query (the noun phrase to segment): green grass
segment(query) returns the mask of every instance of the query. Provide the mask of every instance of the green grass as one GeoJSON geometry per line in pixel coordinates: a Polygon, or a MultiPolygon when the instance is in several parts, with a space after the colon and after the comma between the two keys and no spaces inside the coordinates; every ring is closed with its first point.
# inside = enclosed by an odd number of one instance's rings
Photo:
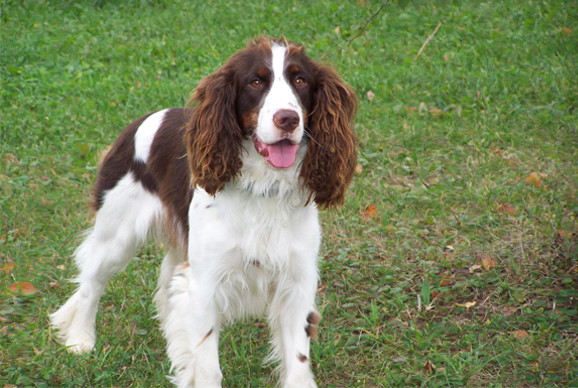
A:
{"type": "MultiPolygon", "coordinates": [[[[578,3],[571,1],[513,1],[468,2],[402,7],[390,3],[358,40],[332,60],[346,80],[355,87],[361,102],[357,122],[361,171],[356,175],[342,210],[322,213],[325,232],[318,303],[324,316],[319,339],[312,347],[312,361],[320,387],[578,387],[578,3]],[[413,60],[425,40],[441,21],[445,21],[418,58],[413,60]],[[368,205],[376,205],[377,217],[360,216],[368,205]],[[526,182],[531,173],[537,173],[542,185],[526,182]],[[518,339],[514,333],[523,331],[529,336],[518,339]]],[[[105,293],[97,319],[99,335],[94,353],[80,357],[69,354],[56,342],[47,317],[72,293],[75,270],[70,257],[80,232],[92,224],[86,202],[94,180],[98,155],[131,120],[149,111],[184,104],[198,81],[214,71],[249,38],[263,34],[304,42],[316,59],[341,47],[377,9],[380,3],[310,1],[198,2],[179,0],[99,1],[93,2],[2,1],[1,23],[0,232],[0,267],[13,263],[14,269],[0,271],[1,289],[17,281],[31,282],[38,290],[31,295],[0,294],[0,383],[25,387],[166,387],[169,367],[152,300],[161,252],[153,248],[142,251],[125,273],[114,279],[105,293]]],[[[258,320],[229,327],[222,335],[221,356],[225,387],[273,386],[272,368],[260,365],[267,352],[268,332],[258,320]]]]}

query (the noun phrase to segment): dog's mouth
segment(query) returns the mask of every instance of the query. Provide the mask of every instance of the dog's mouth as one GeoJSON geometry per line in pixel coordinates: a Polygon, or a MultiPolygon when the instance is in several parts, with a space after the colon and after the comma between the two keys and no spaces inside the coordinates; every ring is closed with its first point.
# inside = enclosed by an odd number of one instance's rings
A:
{"type": "Polygon", "coordinates": [[[260,155],[264,157],[266,162],[276,168],[290,168],[294,163],[296,158],[296,154],[300,144],[294,144],[288,139],[284,139],[272,144],[263,143],[256,135],[252,137],[255,148],[260,155]]]}

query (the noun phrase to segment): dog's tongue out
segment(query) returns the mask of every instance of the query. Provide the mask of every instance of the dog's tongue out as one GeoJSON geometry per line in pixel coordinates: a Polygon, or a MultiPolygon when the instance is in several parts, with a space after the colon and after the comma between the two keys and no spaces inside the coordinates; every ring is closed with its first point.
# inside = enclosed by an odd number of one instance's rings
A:
{"type": "Polygon", "coordinates": [[[289,168],[294,164],[297,150],[300,145],[293,145],[288,138],[273,144],[267,144],[262,142],[257,136],[253,137],[255,147],[259,154],[263,156],[268,163],[277,168],[289,168]]]}

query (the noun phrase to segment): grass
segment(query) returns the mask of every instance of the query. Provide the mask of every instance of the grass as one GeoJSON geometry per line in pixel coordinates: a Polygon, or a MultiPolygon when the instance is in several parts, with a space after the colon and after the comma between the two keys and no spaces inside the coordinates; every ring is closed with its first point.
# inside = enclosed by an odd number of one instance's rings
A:
{"type": "MultiPolygon", "coordinates": [[[[319,339],[312,347],[312,361],[320,387],[578,387],[578,89],[578,4],[561,0],[510,2],[426,2],[423,6],[390,3],[359,39],[331,59],[347,81],[356,88],[361,103],[357,121],[360,166],[342,209],[322,214],[325,231],[318,302],[324,317],[319,339]],[[425,40],[441,21],[445,21],[417,59],[413,60],[425,40]]],[[[94,353],[80,357],[68,354],[56,341],[47,318],[75,288],[68,280],[76,273],[70,258],[80,232],[92,224],[87,202],[96,171],[97,156],[131,120],[151,110],[183,105],[198,81],[215,70],[249,38],[257,35],[284,36],[305,43],[314,58],[342,48],[381,4],[372,1],[342,2],[193,2],[181,0],[66,2],[2,1],[1,23],[0,234],[0,386],[35,387],[167,387],[169,367],[151,299],[161,252],[151,247],[141,252],[127,271],[112,281],[103,298],[97,319],[99,335],[94,353]],[[5,288],[17,281],[31,282],[37,292],[25,295],[10,292],[5,288]]],[[[259,319],[226,329],[220,345],[225,387],[274,386],[271,369],[260,364],[267,352],[267,330],[259,319]]]]}

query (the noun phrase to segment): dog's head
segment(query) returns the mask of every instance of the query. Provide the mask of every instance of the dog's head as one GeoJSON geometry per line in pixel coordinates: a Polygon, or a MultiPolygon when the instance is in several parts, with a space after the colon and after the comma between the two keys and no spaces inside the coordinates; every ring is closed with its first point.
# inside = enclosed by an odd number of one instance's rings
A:
{"type": "Polygon", "coordinates": [[[340,205],[343,201],[345,191],[352,178],[355,165],[355,137],[352,127],[352,121],[357,105],[357,99],[352,89],[344,83],[335,71],[329,66],[317,64],[307,56],[303,46],[281,39],[270,39],[261,37],[250,43],[248,47],[236,53],[215,73],[201,80],[191,99],[197,106],[188,125],[186,138],[193,177],[193,184],[214,195],[239,174],[242,166],[242,147],[245,140],[250,139],[266,165],[273,169],[286,169],[300,162],[300,179],[318,205],[325,206],[340,205]],[[301,161],[297,156],[298,147],[308,147],[301,161]]]}

